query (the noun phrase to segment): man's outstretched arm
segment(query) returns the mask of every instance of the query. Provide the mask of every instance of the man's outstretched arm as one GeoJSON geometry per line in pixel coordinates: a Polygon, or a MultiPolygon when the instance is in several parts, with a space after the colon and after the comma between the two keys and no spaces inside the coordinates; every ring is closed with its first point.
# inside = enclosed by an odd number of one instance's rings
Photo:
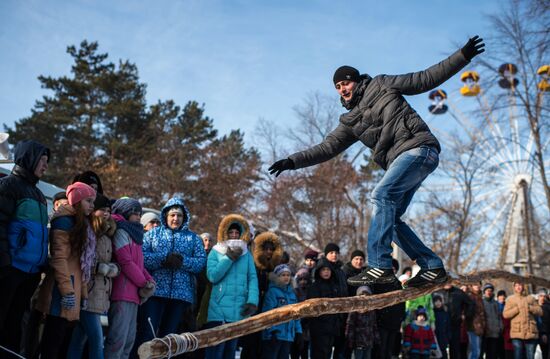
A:
{"type": "Polygon", "coordinates": [[[280,175],[285,170],[304,168],[324,162],[336,156],[345,150],[358,140],[356,138],[348,127],[340,123],[337,128],[330,133],[321,143],[303,151],[294,154],[285,159],[275,162],[269,169],[270,174],[280,175]]]}
{"type": "Polygon", "coordinates": [[[473,57],[485,52],[483,40],[477,36],[469,39],[465,46],[444,60],[433,66],[425,70],[417,72],[401,75],[382,75],[383,82],[389,87],[397,90],[405,95],[413,95],[422,93],[433,89],[440,85],[457,73],[469,63],[473,57]]]}

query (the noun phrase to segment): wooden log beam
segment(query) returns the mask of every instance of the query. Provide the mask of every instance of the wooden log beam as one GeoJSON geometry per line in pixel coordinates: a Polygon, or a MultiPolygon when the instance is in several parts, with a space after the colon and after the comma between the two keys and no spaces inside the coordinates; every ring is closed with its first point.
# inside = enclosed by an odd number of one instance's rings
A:
{"type": "MultiPolygon", "coordinates": [[[[314,298],[299,303],[278,308],[248,318],[240,321],[212,328],[191,333],[198,341],[198,348],[214,346],[225,341],[240,337],[247,334],[259,331],[286,322],[307,317],[316,317],[327,314],[347,313],[356,311],[363,312],[379,309],[422,296],[442,289],[448,284],[457,285],[473,283],[491,279],[503,279],[510,282],[522,282],[549,288],[550,284],[550,279],[529,276],[525,277],[499,270],[487,270],[459,276],[451,275],[447,283],[426,286],[421,288],[409,288],[376,295],[339,298],[314,298]]],[[[139,348],[138,353],[141,358],[163,358],[169,355],[177,355],[177,342],[166,337],[143,343],[139,348]]]]}

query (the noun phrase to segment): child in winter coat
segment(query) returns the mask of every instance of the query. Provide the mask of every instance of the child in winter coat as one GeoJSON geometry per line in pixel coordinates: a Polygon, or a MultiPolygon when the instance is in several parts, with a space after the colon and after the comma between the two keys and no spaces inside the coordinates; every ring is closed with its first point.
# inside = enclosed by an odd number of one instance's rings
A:
{"type": "MultiPolygon", "coordinates": [[[[282,264],[284,252],[278,237],[274,233],[268,232],[264,232],[254,237],[251,249],[256,268],[256,272],[258,280],[259,300],[259,308],[261,308],[270,283],[269,276],[277,265],[282,264]]],[[[262,339],[261,332],[257,332],[246,335],[238,340],[242,346],[241,359],[256,359],[262,356],[262,339]]]]}
{"type": "Polygon", "coordinates": [[[103,332],[101,324],[101,315],[107,313],[110,306],[110,297],[112,289],[112,281],[120,272],[119,266],[112,261],[112,239],[116,230],[116,224],[110,215],[110,200],[98,192],[94,205],[92,225],[97,236],[96,253],[91,279],[88,285],[88,301],[87,308],[80,311],[80,320],[73,330],[71,341],[69,346],[67,358],[72,359],[82,358],[86,341],[88,341],[88,358],[93,359],[103,359],[103,332]]]}
{"type": "Polygon", "coordinates": [[[137,312],[139,303],[153,294],[155,286],[154,280],[144,267],[144,262],[142,248],[144,231],[140,221],[142,209],[140,204],[137,200],[130,198],[124,198],[116,201],[112,208],[113,218],[116,222],[117,226],[113,241],[114,257],[121,268],[121,274],[114,279],[109,314],[109,332],[105,342],[104,355],[108,359],[128,358],[134,342],[136,331],[137,312]]]}
{"type": "Polygon", "coordinates": [[[421,307],[425,309],[427,317],[429,318],[428,321],[433,330],[435,326],[435,317],[433,307],[433,299],[431,294],[427,294],[411,300],[406,300],[406,316],[403,327],[412,322],[416,319],[416,310],[421,307]]]}
{"type": "Polygon", "coordinates": [[[154,338],[148,319],[150,318],[156,336],[161,337],[178,332],[178,326],[186,310],[196,302],[195,289],[196,275],[201,272],[206,265],[206,256],[202,239],[188,228],[191,216],[187,207],[181,198],[171,198],[161,210],[161,225],[150,230],[144,236],[143,250],[145,267],[152,275],[156,284],[156,289],[154,295],[138,309],[138,332],[134,349],[136,353],[139,345],[154,338]]]}
{"type": "MultiPolygon", "coordinates": [[[[266,329],[262,332],[263,347],[262,345],[262,359],[288,359],[291,346],[295,339],[298,343],[302,342],[302,329],[300,320],[294,320],[266,329]]],[[[289,266],[285,264],[279,264],[274,270],[269,288],[265,296],[262,311],[264,312],[287,305],[297,303],[297,298],[291,285],[291,271],[289,266]]]]}
{"type": "MultiPolygon", "coordinates": [[[[330,359],[335,337],[339,335],[344,324],[341,319],[341,315],[337,314],[331,314],[306,319],[310,328],[311,340],[311,357],[318,359],[330,359]]],[[[333,275],[331,262],[322,257],[318,262],[314,272],[314,282],[308,289],[307,298],[335,298],[340,296],[338,277],[333,275]]]]}
{"type": "MultiPolygon", "coordinates": [[[[345,332],[347,344],[349,348],[353,349],[355,355],[355,359],[370,359],[372,356],[371,351],[374,344],[379,340],[376,322],[376,311],[370,311],[365,313],[353,312],[348,315],[345,332]]],[[[357,289],[356,296],[367,295],[373,294],[368,286],[362,286],[357,289]]]]}
{"type": "Polygon", "coordinates": [[[79,321],[81,307],[86,308],[87,284],[92,276],[95,259],[96,236],[90,223],[96,192],[93,188],[81,182],[77,182],[67,187],[66,191],[69,203],[58,208],[51,220],[50,245],[50,267],[43,282],[40,286],[36,306],[37,310],[47,315],[40,350],[42,359],[65,357],[65,353],[60,353],[59,349],[62,345],[69,321],[79,321]]]}
{"type": "Polygon", "coordinates": [[[409,359],[429,359],[431,352],[436,350],[437,348],[433,332],[427,320],[428,320],[426,312],[422,307],[416,311],[416,320],[406,326],[404,336],[403,345],[405,352],[409,352],[409,359]]]}
{"type": "MultiPolygon", "coordinates": [[[[232,322],[238,321],[251,315],[256,312],[259,298],[258,283],[254,261],[248,249],[247,245],[250,240],[250,231],[248,222],[241,216],[233,214],[225,217],[221,222],[218,229],[218,242],[209,253],[207,261],[207,278],[213,284],[208,310],[208,317],[206,327],[213,327],[232,322]]],[[[237,342],[236,338],[206,349],[206,359],[234,358],[237,342]]]]}

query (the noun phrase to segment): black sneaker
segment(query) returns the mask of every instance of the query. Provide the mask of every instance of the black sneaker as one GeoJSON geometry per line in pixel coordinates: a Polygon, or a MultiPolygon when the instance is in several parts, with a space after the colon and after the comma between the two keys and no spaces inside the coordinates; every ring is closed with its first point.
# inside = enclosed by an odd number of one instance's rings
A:
{"type": "Polygon", "coordinates": [[[434,269],[422,269],[412,278],[405,283],[403,287],[420,287],[431,284],[440,284],[446,282],[448,277],[446,272],[444,268],[438,268],[434,269]]]}
{"type": "Polygon", "coordinates": [[[359,286],[377,284],[386,284],[391,283],[398,282],[397,278],[396,278],[392,269],[383,269],[375,268],[367,266],[362,272],[355,276],[351,277],[347,279],[347,283],[352,286],[359,286]]]}

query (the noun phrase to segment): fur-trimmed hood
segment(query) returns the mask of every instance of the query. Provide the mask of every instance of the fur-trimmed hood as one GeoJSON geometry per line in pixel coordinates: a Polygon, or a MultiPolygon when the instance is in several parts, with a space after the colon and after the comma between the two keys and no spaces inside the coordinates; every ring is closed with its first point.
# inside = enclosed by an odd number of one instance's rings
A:
{"type": "Polygon", "coordinates": [[[170,228],[167,223],[167,215],[169,210],[173,207],[179,207],[183,212],[184,216],[182,224],[176,231],[184,231],[189,229],[190,215],[189,211],[182,198],[175,197],[170,199],[169,199],[165,205],[162,209],[160,219],[162,226],[169,229],[170,228]]]}
{"type": "Polygon", "coordinates": [[[255,264],[258,269],[271,271],[280,263],[283,253],[283,249],[281,244],[277,235],[271,232],[264,232],[255,237],[254,243],[254,247],[253,254],[255,264]],[[263,258],[263,254],[262,247],[267,242],[272,242],[275,248],[274,249],[272,257],[269,261],[263,258]]]}
{"type": "Polygon", "coordinates": [[[248,222],[244,218],[243,216],[236,214],[229,214],[222,219],[218,228],[217,241],[219,243],[223,242],[228,240],[228,230],[230,226],[234,223],[238,224],[241,229],[241,235],[239,239],[247,243],[250,241],[250,230],[248,222]]]}

